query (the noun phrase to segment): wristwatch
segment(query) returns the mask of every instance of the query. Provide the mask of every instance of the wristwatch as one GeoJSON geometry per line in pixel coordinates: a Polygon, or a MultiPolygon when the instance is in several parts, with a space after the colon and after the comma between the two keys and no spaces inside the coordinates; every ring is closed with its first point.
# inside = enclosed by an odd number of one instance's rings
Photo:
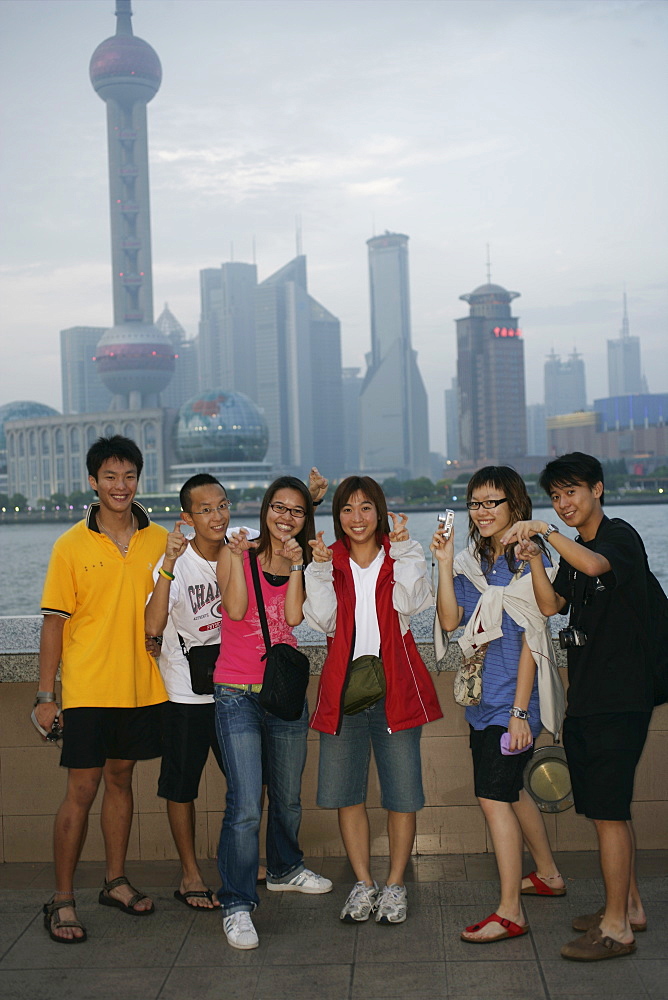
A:
{"type": "Polygon", "coordinates": [[[550,523],[545,531],[542,535],[543,539],[547,540],[553,532],[560,533],[559,527],[555,525],[550,523]]]}
{"type": "Polygon", "coordinates": [[[42,691],[38,691],[36,695],[35,700],[33,704],[34,709],[38,704],[51,703],[55,703],[57,700],[56,694],[53,692],[42,691]]]}
{"type": "Polygon", "coordinates": [[[304,569],[304,565],[302,564],[294,564],[290,566],[290,572],[302,571],[304,569]]]}
{"type": "Polygon", "coordinates": [[[523,710],[516,706],[513,706],[509,711],[509,716],[517,718],[523,720],[529,720],[529,714],[527,710],[523,710]]]}

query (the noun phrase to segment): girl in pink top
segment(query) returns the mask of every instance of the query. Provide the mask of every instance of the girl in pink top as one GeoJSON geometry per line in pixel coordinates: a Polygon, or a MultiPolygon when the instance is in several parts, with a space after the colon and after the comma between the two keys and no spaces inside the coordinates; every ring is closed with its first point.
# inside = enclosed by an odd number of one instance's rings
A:
{"type": "Polygon", "coordinates": [[[251,573],[249,551],[255,549],[271,641],[296,643],[291,631],[303,618],[304,587],[303,570],[312,553],[306,539],[314,537],[313,502],[306,485],[294,477],[277,478],[262,501],[260,537],[250,542],[244,530],[234,534],[219,556],[217,573],[222,602],[221,652],[215,669],[216,728],[227,780],[226,806],[218,850],[218,866],[221,880],[220,899],[225,934],[230,946],[244,950],[257,947],[259,942],[250,914],[260,904],[256,888],[263,774],[269,800],[266,842],[268,891],[330,892],[333,883],[305,868],[298,838],[301,815],[301,779],[306,757],[308,710],[306,700],[301,718],[289,723],[269,713],[260,705],[258,695],[263,680],[265,648],[251,573]]]}

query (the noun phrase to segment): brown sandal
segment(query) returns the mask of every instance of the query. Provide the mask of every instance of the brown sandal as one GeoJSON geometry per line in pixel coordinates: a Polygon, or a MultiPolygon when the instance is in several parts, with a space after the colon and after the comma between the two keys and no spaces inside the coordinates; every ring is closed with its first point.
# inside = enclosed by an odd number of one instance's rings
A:
{"type": "Polygon", "coordinates": [[[44,920],[44,925],[48,932],[51,939],[57,943],[70,944],[84,943],[87,939],[87,933],[80,921],[76,920],[63,921],[58,919],[56,915],[60,909],[70,907],[75,909],[75,899],[70,897],[56,902],[55,895],[43,906],[44,920]],[[62,928],[79,928],[82,932],[82,936],[64,937],[56,934],[55,931],[62,928]]]}
{"type": "MultiPolygon", "coordinates": [[[[605,911],[605,907],[600,907],[595,913],[582,915],[573,919],[572,924],[573,930],[580,932],[585,932],[594,927],[598,927],[605,911]]],[[[631,929],[634,933],[647,931],[647,920],[641,923],[629,921],[631,929]]]]}
{"type": "Polygon", "coordinates": [[[635,952],[637,947],[635,940],[628,943],[623,943],[602,934],[599,926],[588,930],[585,934],[562,947],[561,956],[569,960],[590,962],[624,956],[635,952]]]}
{"type": "Polygon", "coordinates": [[[146,895],[138,891],[131,884],[126,876],[120,876],[108,882],[104,880],[103,887],[98,898],[98,902],[102,905],[118,908],[123,912],[133,916],[144,917],[152,914],[156,911],[152,902],[150,909],[138,910],[134,908],[139,901],[149,898],[146,895]],[[122,885],[128,885],[130,889],[134,890],[134,894],[127,904],[110,896],[111,890],[122,885]]]}

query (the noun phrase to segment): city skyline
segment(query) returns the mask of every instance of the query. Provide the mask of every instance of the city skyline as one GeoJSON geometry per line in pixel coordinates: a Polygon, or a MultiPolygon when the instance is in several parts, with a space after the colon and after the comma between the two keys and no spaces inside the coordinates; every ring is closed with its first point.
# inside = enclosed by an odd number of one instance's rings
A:
{"type": "MultiPolygon", "coordinates": [[[[528,403],[542,401],[542,365],[551,348],[565,355],[577,347],[587,366],[589,400],[607,395],[605,343],[618,335],[624,286],[651,393],[667,389],[665,256],[661,223],[666,158],[661,81],[665,79],[668,12],[662,3],[569,2],[435,3],[264,3],[134,0],[134,32],[158,50],[166,74],[160,100],[151,111],[151,168],[155,300],[166,302],[193,337],[199,317],[199,270],[230,260],[257,262],[260,282],[294,256],[295,217],[300,216],[311,293],[341,320],[343,364],[363,368],[370,327],[364,242],[387,228],[411,236],[412,333],[430,400],[431,448],[444,451],[443,392],[455,374],[454,320],[460,315],[459,294],[485,281],[485,246],[491,244],[492,282],[522,289],[528,403]]],[[[61,407],[59,331],[79,325],[109,327],[113,320],[108,271],[109,223],[104,207],[107,183],[100,104],[87,81],[87,59],[113,18],[113,0],[66,3],[4,0],[0,8],[9,45],[3,63],[5,132],[13,138],[3,168],[4,188],[12,193],[4,213],[3,293],[6,340],[0,403],[23,397],[61,407]]]]}

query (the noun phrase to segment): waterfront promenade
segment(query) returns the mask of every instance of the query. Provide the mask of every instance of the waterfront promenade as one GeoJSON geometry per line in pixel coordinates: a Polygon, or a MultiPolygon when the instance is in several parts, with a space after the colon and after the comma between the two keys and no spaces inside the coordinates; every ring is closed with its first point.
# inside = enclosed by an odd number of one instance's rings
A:
{"type": "MultiPolygon", "coordinates": [[[[637,935],[638,951],[632,956],[591,964],[562,961],[558,948],[573,936],[569,923],[574,916],[597,908],[603,899],[595,852],[566,852],[555,855],[569,887],[566,898],[525,898],[531,933],[525,937],[484,946],[461,943],[458,932],[467,924],[491,913],[498,899],[494,856],[453,854],[414,857],[408,867],[409,916],[405,925],[341,925],[337,914],[354,879],[346,861],[338,857],[306,860],[313,869],[334,879],[335,887],[330,895],[272,894],[260,888],[261,905],[254,917],[260,940],[259,950],[238,952],[226,944],[218,914],[190,912],[171,897],[179,876],[177,862],[129,862],[127,875],[156,901],[156,914],[139,921],[96,903],[104,867],[100,862],[83,862],[77,872],[79,911],[90,938],[84,945],[64,946],[49,941],[39,910],[53,888],[52,866],[46,863],[0,864],[0,997],[4,1000],[266,1000],[570,1000],[605,997],[623,1000],[668,1000],[668,850],[639,852],[639,876],[648,916],[648,931],[637,935]]],[[[215,864],[209,860],[203,867],[211,885],[217,885],[215,864]]],[[[381,875],[386,863],[374,858],[374,871],[381,875]]]]}

